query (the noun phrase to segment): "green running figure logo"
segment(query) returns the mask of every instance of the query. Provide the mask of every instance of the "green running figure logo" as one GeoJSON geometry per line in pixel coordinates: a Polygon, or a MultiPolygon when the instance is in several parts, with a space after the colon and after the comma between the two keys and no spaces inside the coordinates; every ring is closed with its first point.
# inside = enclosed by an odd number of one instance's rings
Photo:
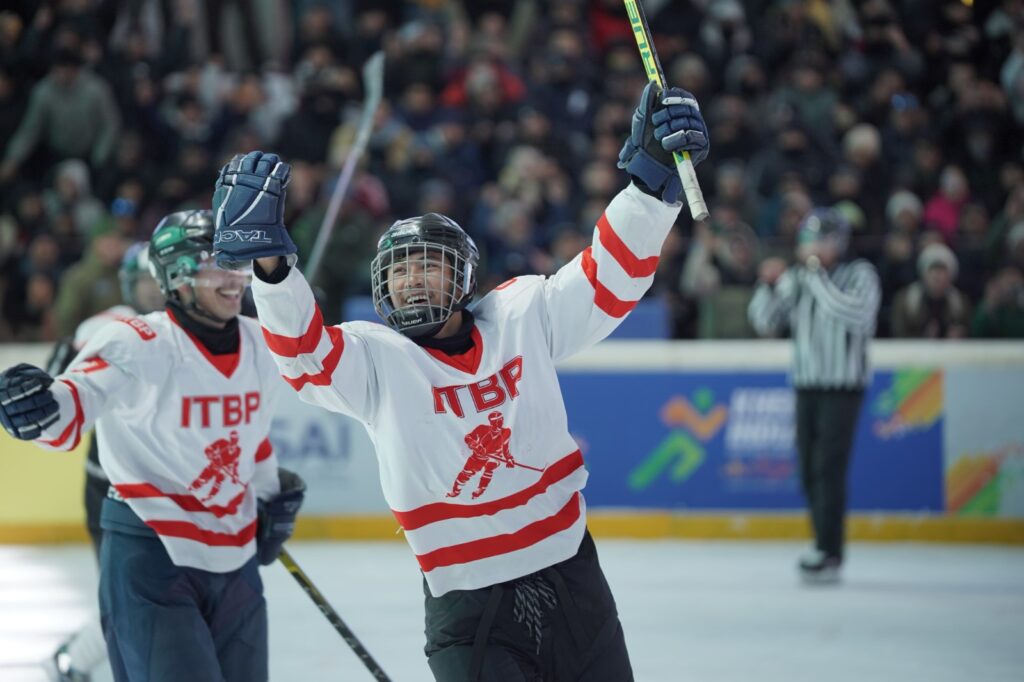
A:
{"type": "Polygon", "coordinates": [[[631,490],[644,491],[666,472],[672,482],[678,484],[685,482],[704,462],[706,454],[702,444],[708,442],[721,430],[727,419],[728,409],[725,404],[715,404],[714,394],[709,388],[701,388],[694,392],[692,402],[683,396],[675,395],[662,407],[659,416],[662,422],[671,430],[664,440],[636,467],[630,472],[628,483],[631,490]]]}

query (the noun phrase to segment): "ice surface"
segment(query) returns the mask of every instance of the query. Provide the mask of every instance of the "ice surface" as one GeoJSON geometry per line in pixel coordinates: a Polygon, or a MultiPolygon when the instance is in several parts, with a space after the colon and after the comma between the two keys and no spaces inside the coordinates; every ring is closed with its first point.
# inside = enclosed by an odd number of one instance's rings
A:
{"type": "MultiPolygon", "coordinates": [[[[803,547],[792,543],[598,541],[599,553],[617,600],[638,682],[658,682],[883,682],[1024,681],[1024,548],[954,545],[857,543],[851,546],[843,586],[809,588],[798,585],[793,566],[803,547]]],[[[415,563],[404,542],[384,543],[291,543],[292,555],[396,682],[431,680],[422,652],[422,587],[415,563]]],[[[0,681],[35,682],[47,679],[36,665],[94,609],[96,574],[90,550],[85,545],[60,547],[0,547],[0,681]]],[[[271,679],[276,681],[371,680],[359,662],[287,572],[277,564],[263,570],[271,622],[271,679]]]]}

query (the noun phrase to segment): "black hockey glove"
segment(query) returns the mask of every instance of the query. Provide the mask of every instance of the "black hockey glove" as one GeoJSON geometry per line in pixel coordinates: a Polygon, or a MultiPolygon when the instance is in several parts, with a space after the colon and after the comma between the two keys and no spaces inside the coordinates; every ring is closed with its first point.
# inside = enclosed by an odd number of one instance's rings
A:
{"type": "Polygon", "coordinates": [[[682,191],[682,184],[671,153],[685,151],[690,153],[692,162],[695,166],[708,157],[709,147],[708,131],[693,94],[679,88],[669,88],[663,92],[652,82],[645,87],[639,104],[633,115],[631,132],[620,153],[618,167],[626,170],[641,190],[669,204],[676,204],[682,191]]]}
{"type": "Polygon", "coordinates": [[[42,430],[59,420],[59,410],[57,402],[50,390],[53,379],[43,370],[25,363],[21,363],[0,373],[0,423],[11,436],[23,440],[34,440],[41,435],[42,430]]]}
{"type": "Polygon", "coordinates": [[[280,160],[277,155],[254,151],[244,156],[236,155],[221,171],[215,186],[213,209],[215,220],[214,252],[218,265],[225,268],[248,267],[252,259],[277,256],[290,256],[298,250],[289,235],[283,221],[287,185],[290,180],[290,166],[280,160]]]}
{"type": "Polygon", "coordinates": [[[289,470],[279,467],[278,474],[281,489],[278,495],[268,501],[258,500],[257,557],[260,565],[269,565],[277,559],[285,542],[289,539],[294,531],[296,517],[304,499],[306,484],[299,475],[289,470]]]}

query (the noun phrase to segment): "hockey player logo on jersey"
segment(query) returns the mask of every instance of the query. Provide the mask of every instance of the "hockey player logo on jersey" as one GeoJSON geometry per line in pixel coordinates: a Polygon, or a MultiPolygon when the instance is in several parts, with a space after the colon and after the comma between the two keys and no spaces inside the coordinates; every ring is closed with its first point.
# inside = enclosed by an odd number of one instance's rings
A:
{"type": "Polygon", "coordinates": [[[511,429],[503,426],[504,418],[500,411],[493,411],[488,416],[488,424],[477,426],[464,438],[472,453],[454,482],[452,490],[447,493],[447,497],[458,497],[464,485],[479,472],[483,471],[478,487],[471,495],[475,499],[482,495],[489,485],[495,469],[503,462],[508,469],[514,467],[516,463],[509,449],[511,429]]]}
{"type": "Polygon", "coordinates": [[[230,440],[222,438],[215,441],[204,449],[209,463],[195,480],[189,486],[189,492],[196,492],[212,480],[213,484],[207,494],[201,498],[201,502],[206,502],[214,498],[220,490],[226,478],[230,478],[231,482],[235,484],[241,484],[238,474],[238,467],[241,450],[238,444],[238,432],[233,430],[230,434],[230,440]]]}

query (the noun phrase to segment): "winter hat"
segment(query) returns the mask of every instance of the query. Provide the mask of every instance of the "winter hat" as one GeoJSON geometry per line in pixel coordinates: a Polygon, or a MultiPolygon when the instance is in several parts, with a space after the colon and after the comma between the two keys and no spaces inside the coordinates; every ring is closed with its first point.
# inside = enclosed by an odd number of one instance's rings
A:
{"type": "Polygon", "coordinates": [[[923,277],[928,270],[932,267],[938,265],[944,266],[950,273],[951,279],[955,281],[958,271],[958,262],[957,258],[951,249],[944,244],[940,243],[932,243],[925,247],[921,252],[918,258],[917,267],[919,276],[923,277]]]}

